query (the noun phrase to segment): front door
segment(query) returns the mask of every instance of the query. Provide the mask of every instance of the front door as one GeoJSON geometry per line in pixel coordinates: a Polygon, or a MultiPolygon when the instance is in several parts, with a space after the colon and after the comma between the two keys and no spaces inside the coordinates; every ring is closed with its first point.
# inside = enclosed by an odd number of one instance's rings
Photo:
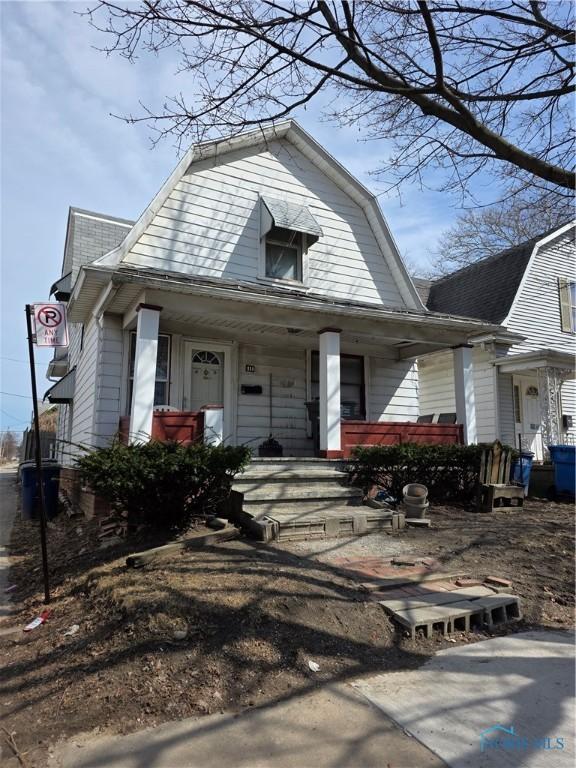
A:
{"type": "Polygon", "coordinates": [[[543,460],[543,450],[541,430],[541,418],[538,382],[535,377],[514,377],[514,391],[520,407],[516,406],[517,433],[521,434],[522,449],[532,451],[536,460],[543,460]]]}
{"type": "Polygon", "coordinates": [[[224,369],[224,353],[206,349],[201,349],[190,344],[186,344],[185,371],[183,409],[190,411],[198,411],[206,405],[223,405],[224,369]]]}

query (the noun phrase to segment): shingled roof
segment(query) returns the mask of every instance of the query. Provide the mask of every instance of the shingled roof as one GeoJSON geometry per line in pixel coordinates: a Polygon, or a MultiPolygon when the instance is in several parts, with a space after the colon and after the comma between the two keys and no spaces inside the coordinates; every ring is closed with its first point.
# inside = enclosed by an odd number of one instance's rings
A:
{"type": "Polygon", "coordinates": [[[536,243],[559,228],[550,231],[498,253],[485,258],[435,281],[418,280],[417,288],[423,301],[429,310],[449,314],[475,318],[492,323],[501,323],[507,316],[536,243]]]}

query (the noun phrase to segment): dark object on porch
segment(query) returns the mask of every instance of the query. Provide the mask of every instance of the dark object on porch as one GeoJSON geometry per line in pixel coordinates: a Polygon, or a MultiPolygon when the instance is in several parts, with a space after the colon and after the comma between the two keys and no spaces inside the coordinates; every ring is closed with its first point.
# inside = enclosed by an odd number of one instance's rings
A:
{"type": "Polygon", "coordinates": [[[554,467],[556,494],[565,495],[573,499],[575,496],[576,474],[576,445],[550,445],[548,447],[554,467]]]}
{"type": "Polygon", "coordinates": [[[457,424],[457,413],[441,413],[438,417],[438,424],[457,424]]]}
{"type": "Polygon", "coordinates": [[[524,498],[524,487],[520,485],[515,485],[510,482],[510,478],[512,463],[512,449],[504,447],[499,441],[495,441],[493,445],[482,453],[479,478],[480,482],[477,500],[477,511],[484,512],[491,512],[502,506],[511,506],[514,501],[516,506],[523,507],[524,498]]]}
{"type": "Polygon", "coordinates": [[[256,395],[260,395],[263,393],[263,389],[261,385],[241,385],[241,394],[256,395]]]}
{"type": "Polygon", "coordinates": [[[268,457],[283,457],[283,448],[280,443],[271,436],[258,447],[258,453],[259,457],[263,458],[268,457]]]}
{"type": "Polygon", "coordinates": [[[431,423],[433,422],[434,414],[429,414],[425,415],[421,415],[417,417],[417,423],[431,423]]]}

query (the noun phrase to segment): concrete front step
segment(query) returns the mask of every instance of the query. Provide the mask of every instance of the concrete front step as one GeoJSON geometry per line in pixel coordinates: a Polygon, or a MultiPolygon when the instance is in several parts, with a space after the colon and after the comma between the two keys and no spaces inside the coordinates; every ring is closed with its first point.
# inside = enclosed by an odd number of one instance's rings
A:
{"type": "Polygon", "coordinates": [[[245,499],[242,510],[255,517],[260,517],[273,514],[286,513],[290,514],[295,510],[299,513],[304,513],[309,516],[321,517],[328,512],[336,507],[340,508],[344,507],[352,512],[365,508],[361,503],[361,497],[351,497],[347,504],[345,499],[339,498],[325,499],[311,498],[306,500],[295,498],[289,501],[284,499],[273,501],[264,499],[251,501],[245,499]]]}
{"type": "Polygon", "coordinates": [[[326,483],[290,484],[272,483],[258,485],[253,487],[249,486],[234,488],[244,494],[244,505],[254,502],[278,500],[290,503],[294,501],[314,499],[318,500],[345,499],[355,498],[361,500],[363,496],[362,490],[354,487],[344,486],[334,483],[330,484],[326,483]]]}
{"type": "Polygon", "coordinates": [[[298,471],[305,469],[316,470],[324,469],[337,470],[343,470],[348,463],[341,460],[326,459],[309,457],[301,458],[288,457],[286,458],[252,458],[248,466],[246,471],[250,471],[254,469],[264,469],[268,471],[287,471],[291,470],[298,471]]]}
{"type": "Polygon", "coordinates": [[[314,538],[327,538],[358,535],[399,528],[399,516],[388,512],[372,510],[365,507],[334,507],[329,511],[304,514],[298,511],[290,513],[278,511],[262,518],[259,522],[264,526],[268,527],[268,536],[280,541],[314,538]]]}
{"type": "Polygon", "coordinates": [[[258,467],[249,467],[241,474],[237,475],[234,481],[234,486],[241,486],[249,484],[262,483],[277,483],[324,482],[336,482],[345,483],[347,479],[347,474],[339,470],[327,468],[317,469],[298,468],[276,469],[257,466],[258,467]]]}

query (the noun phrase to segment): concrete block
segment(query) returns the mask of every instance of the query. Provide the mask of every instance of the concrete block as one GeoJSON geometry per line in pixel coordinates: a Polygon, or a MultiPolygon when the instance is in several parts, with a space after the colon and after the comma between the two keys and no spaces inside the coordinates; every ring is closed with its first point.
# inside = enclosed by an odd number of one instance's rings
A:
{"type": "Polygon", "coordinates": [[[426,518],[412,518],[406,517],[405,520],[406,525],[413,527],[430,527],[431,523],[431,520],[426,518]]]}
{"type": "Polygon", "coordinates": [[[405,528],[405,519],[406,521],[405,515],[403,512],[399,512],[393,516],[396,518],[396,525],[395,527],[399,530],[405,528]]]}
{"type": "Polygon", "coordinates": [[[484,610],[476,601],[461,601],[463,602],[440,606],[420,607],[394,612],[391,617],[396,621],[410,630],[413,640],[418,629],[423,629],[426,637],[431,637],[434,631],[440,631],[444,634],[450,634],[456,631],[468,631],[475,626],[481,626],[483,622],[484,610]]]}
{"type": "Polygon", "coordinates": [[[337,537],[339,533],[340,529],[340,520],[337,518],[328,518],[325,522],[325,532],[327,537],[337,537]]]}
{"type": "Polygon", "coordinates": [[[358,514],[354,514],[353,521],[353,528],[354,534],[359,535],[366,533],[367,529],[367,519],[365,515],[358,514]]]}
{"type": "Polygon", "coordinates": [[[484,611],[484,620],[489,626],[493,626],[510,622],[514,620],[518,620],[522,618],[520,599],[516,596],[508,594],[499,594],[480,598],[475,601],[484,611]]]}

